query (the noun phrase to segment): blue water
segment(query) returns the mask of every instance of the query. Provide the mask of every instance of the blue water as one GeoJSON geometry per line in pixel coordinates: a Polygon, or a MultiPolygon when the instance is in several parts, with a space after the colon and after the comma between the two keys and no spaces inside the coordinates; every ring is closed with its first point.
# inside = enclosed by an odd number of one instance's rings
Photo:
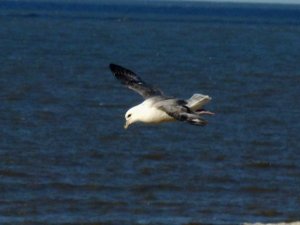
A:
{"type": "Polygon", "coordinates": [[[50,224],[91,224],[136,225],[241,224],[245,222],[275,222],[300,220],[300,122],[300,69],[300,8],[293,6],[175,3],[139,4],[96,4],[82,5],[66,3],[54,4],[4,1],[0,3],[0,100],[0,224],[50,224]],[[216,115],[208,118],[209,124],[205,127],[196,127],[181,122],[152,126],[137,124],[124,131],[124,114],[128,108],[143,100],[137,94],[123,87],[112,75],[107,67],[112,62],[130,68],[148,82],[162,89],[166,94],[186,98],[197,92],[210,95],[213,99],[206,107],[216,115]]]}

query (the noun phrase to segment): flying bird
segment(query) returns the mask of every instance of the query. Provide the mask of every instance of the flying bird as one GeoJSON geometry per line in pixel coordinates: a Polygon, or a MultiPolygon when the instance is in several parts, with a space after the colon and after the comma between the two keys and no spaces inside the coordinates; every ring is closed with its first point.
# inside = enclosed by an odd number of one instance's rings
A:
{"type": "Polygon", "coordinates": [[[203,106],[208,103],[212,98],[207,95],[199,94],[195,94],[190,98],[186,100],[170,97],[165,95],[158,89],[151,86],[146,83],[132,71],[116,64],[110,64],[109,66],[112,72],[119,81],[130,89],[141,95],[145,100],[141,103],[131,108],[126,112],[125,117],[126,121],[124,127],[126,130],[132,123],[139,122],[150,124],[158,124],[164,122],[183,121],[193,125],[202,126],[206,125],[207,121],[200,116],[205,115],[213,115],[214,113],[204,110],[203,106]]]}

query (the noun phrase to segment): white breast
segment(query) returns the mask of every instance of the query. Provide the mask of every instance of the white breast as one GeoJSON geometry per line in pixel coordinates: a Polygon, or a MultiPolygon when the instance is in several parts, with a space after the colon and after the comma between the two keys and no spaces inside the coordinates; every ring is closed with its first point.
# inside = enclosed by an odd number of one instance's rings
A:
{"type": "Polygon", "coordinates": [[[170,122],[175,120],[174,118],[170,116],[166,113],[165,112],[154,107],[151,107],[153,106],[146,101],[139,105],[139,118],[141,122],[148,123],[155,123],[170,122]]]}

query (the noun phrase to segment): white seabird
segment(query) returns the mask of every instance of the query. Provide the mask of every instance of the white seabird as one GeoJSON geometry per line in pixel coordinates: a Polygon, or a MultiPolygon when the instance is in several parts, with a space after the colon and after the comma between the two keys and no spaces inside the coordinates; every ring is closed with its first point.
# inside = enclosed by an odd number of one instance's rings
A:
{"type": "Polygon", "coordinates": [[[200,117],[203,115],[213,115],[214,113],[204,110],[202,107],[211,100],[211,96],[200,94],[194,94],[190,99],[184,100],[166,96],[159,90],[150,86],[147,84],[133,72],[118,65],[110,64],[110,69],[118,80],[129,88],[140,94],[145,99],[142,103],[131,108],[126,112],[125,117],[126,122],[123,128],[127,129],[129,125],[136,122],[140,122],[152,124],[158,124],[163,122],[180,121],[184,121],[194,125],[202,126],[207,124],[207,121],[200,117]]]}

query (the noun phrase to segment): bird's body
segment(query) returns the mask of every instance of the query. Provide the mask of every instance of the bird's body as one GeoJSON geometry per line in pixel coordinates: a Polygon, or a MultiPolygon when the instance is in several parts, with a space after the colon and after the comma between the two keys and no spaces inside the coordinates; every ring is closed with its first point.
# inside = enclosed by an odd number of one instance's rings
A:
{"type": "Polygon", "coordinates": [[[120,66],[114,64],[110,64],[110,68],[116,77],[118,79],[129,88],[137,92],[142,95],[145,99],[143,102],[131,108],[127,111],[125,115],[126,123],[124,127],[127,128],[131,124],[136,122],[140,122],[152,124],[158,124],[164,122],[169,122],[178,120],[187,122],[194,125],[205,125],[208,123],[199,116],[205,114],[210,115],[214,114],[202,108],[204,104],[208,103],[211,99],[209,96],[200,94],[194,94],[191,98],[187,100],[183,100],[171,97],[165,96],[160,90],[153,88],[140,79],[138,76],[131,71],[120,66]]]}
{"type": "Polygon", "coordinates": [[[155,106],[155,104],[153,101],[153,99],[147,99],[140,104],[130,109],[133,109],[140,122],[154,124],[158,124],[158,123],[175,121],[175,119],[167,114],[167,113],[153,106],[155,106]]]}

